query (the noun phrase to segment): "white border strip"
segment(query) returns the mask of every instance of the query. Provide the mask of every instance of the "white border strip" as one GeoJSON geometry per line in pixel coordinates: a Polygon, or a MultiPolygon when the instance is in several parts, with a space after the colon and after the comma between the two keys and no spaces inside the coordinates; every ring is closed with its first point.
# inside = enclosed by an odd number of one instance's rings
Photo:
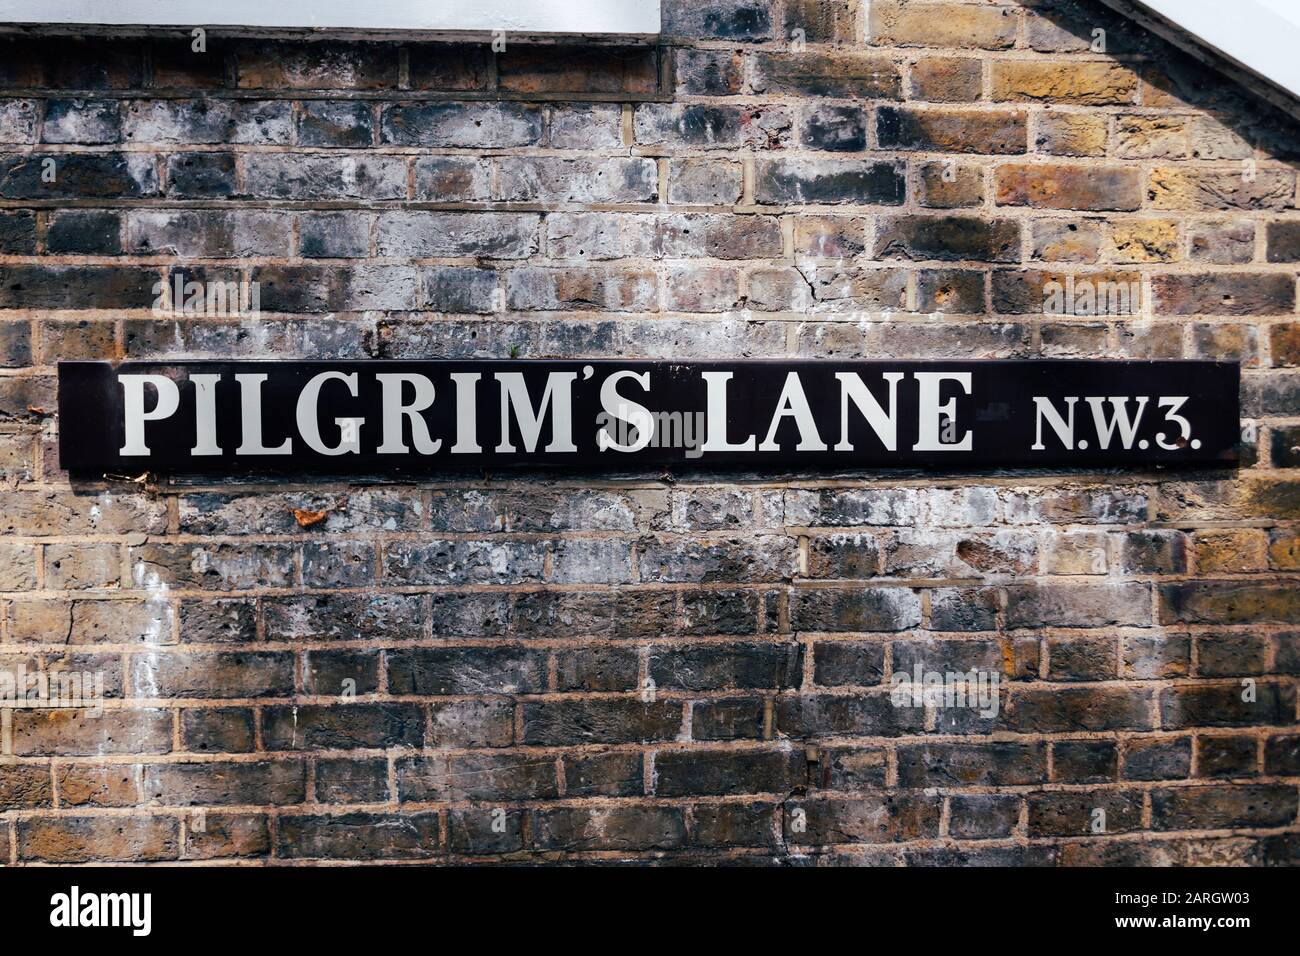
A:
{"type": "Polygon", "coordinates": [[[1144,5],[1195,36],[1200,40],[1293,94],[1300,95],[1300,2],[1287,0],[1292,12],[1282,13],[1283,4],[1261,0],[1140,0],[1144,5]]]}
{"type": "Polygon", "coordinates": [[[660,32],[660,0],[270,0],[73,0],[0,0],[0,23],[136,26],[231,27],[379,30],[421,30],[451,32],[486,32],[496,30],[533,34],[654,35],[660,32]]]}

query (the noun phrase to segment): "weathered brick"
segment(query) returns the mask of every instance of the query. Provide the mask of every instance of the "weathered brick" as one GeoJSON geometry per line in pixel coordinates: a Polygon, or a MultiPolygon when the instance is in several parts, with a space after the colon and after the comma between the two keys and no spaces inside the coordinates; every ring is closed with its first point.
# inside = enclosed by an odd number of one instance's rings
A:
{"type": "Polygon", "coordinates": [[[239,258],[259,256],[284,256],[288,253],[287,217],[273,213],[223,212],[157,212],[141,211],[126,214],[125,243],[127,251],[138,254],[170,254],[186,258],[239,258]]]}
{"type": "Polygon", "coordinates": [[[493,799],[520,800],[553,799],[559,795],[556,763],[547,759],[521,763],[514,755],[475,755],[402,758],[395,763],[398,800],[419,802],[480,800],[493,799]]]}
{"type": "Polygon", "coordinates": [[[538,108],[507,103],[487,104],[430,103],[426,104],[396,104],[384,107],[381,116],[381,142],[406,146],[454,146],[466,148],[494,148],[531,145],[540,142],[543,129],[542,111],[538,108]]]}
{"type": "Polygon", "coordinates": [[[875,255],[880,257],[928,260],[968,260],[992,262],[1017,262],[1020,257],[1020,225],[1012,220],[988,220],[972,217],[901,216],[882,219],[877,228],[875,255]]]}
{"type": "Polygon", "coordinates": [[[403,258],[430,258],[469,256],[506,259],[525,258],[536,252],[539,217],[533,215],[478,213],[403,212],[382,214],[378,217],[377,250],[379,255],[403,258]]]}
{"type": "Polygon", "coordinates": [[[982,203],[984,195],[984,171],[976,166],[963,166],[949,161],[942,163],[929,163],[920,167],[918,184],[919,188],[918,200],[922,206],[934,208],[960,208],[977,206],[982,203]]]}
{"type": "Polygon", "coordinates": [[[333,705],[278,705],[264,708],[262,712],[262,731],[267,749],[280,750],[416,747],[422,743],[424,735],[424,718],[422,709],[417,705],[402,703],[379,704],[341,703],[333,705]]]}
{"type": "Polygon", "coordinates": [[[259,283],[262,309],[307,313],[380,309],[399,311],[429,309],[463,313],[484,313],[492,311],[492,293],[496,286],[496,273],[488,269],[450,266],[409,267],[365,266],[354,268],[286,265],[254,267],[251,280],[259,283]]]}
{"type": "Polygon", "coordinates": [[[1149,588],[1144,584],[1130,583],[1113,585],[1055,584],[1033,585],[1017,585],[1007,590],[1007,625],[1013,627],[1067,626],[1072,627],[1098,627],[1112,625],[1146,626],[1150,624],[1152,617],[1149,588]]]}
{"type": "Polygon", "coordinates": [[[900,786],[912,787],[988,785],[993,786],[1027,785],[1046,781],[1047,747],[1041,743],[982,743],[904,744],[898,748],[898,773],[900,786]]]}
{"type": "Polygon", "coordinates": [[[905,193],[905,180],[899,167],[894,163],[834,160],[800,161],[763,159],[757,163],[755,194],[758,202],[764,204],[815,204],[902,205],[905,193]]]}
{"type": "Polygon", "coordinates": [[[121,574],[121,548],[115,544],[85,544],[73,547],[63,544],[55,544],[45,547],[46,584],[49,589],[70,590],[111,587],[117,584],[121,574]]]}
{"type": "Polygon", "coordinates": [[[1300,736],[1294,735],[1270,736],[1265,742],[1264,755],[1265,772],[1275,775],[1295,775],[1300,764],[1300,736]]]}
{"type": "Polygon", "coordinates": [[[772,846],[776,841],[773,825],[773,805],[768,803],[726,803],[722,804],[703,804],[692,808],[690,841],[693,845],[722,847],[745,846],[772,846]]]}
{"type": "Polygon", "coordinates": [[[546,269],[529,267],[511,270],[506,277],[507,303],[513,308],[528,310],[565,310],[654,311],[658,283],[654,274],[645,270],[579,269],[546,269]]]}
{"type": "Polygon", "coordinates": [[[68,756],[143,753],[166,753],[172,750],[171,711],[157,709],[132,709],[104,708],[102,714],[94,717],[91,709],[64,709],[18,710],[13,717],[13,752],[20,756],[68,756]]]}
{"type": "Polygon", "coordinates": [[[46,101],[41,129],[41,143],[104,145],[118,142],[121,136],[121,116],[119,102],[115,100],[58,99],[46,101]]]}
{"type": "Polygon", "coordinates": [[[251,196],[268,199],[311,200],[332,199],[405,199],[407,195],[407,166],[402,158],[377,156],[341,159],[333,156],[299,156],[287,157],[283,154],[251,154],[244,159],[245,189],[251,196]]]}
{"type": "Polygon", "coordinates": [[[375,860],[397,859],[401,860],[430,859],[440,854],[438,813],[389,814],[369,813],[351,813],[340,815],[295,815],[282,817],[277,825],[275,855],[291,859],[336,859],[342,857],[375,860]]]}
{"type": "Polygon", "coordinates": [[[715,160],[675,159],[669,161],[667,197],[670,203],[729,204],[737,202],[741,196],[743,180],[743,169],[739,163],[715,160]]]}
{"type": "Polygon", "coordinates": [[[1025,112],[964,110],[958,111],[881,107],[876,112],[876,133],[881,148],[964,153],[1013,154],[1026,152],[1027,118],[1025,112]]]}
{"type": "Polygon", "coordinates": [[[262,815],[248,814],[204,813],[202,830],[192,827],[187,829],[184,856],[188,859],[211,860],[216,859],[265,857],[270,854],[271,842],[268,818],[262,815]]]}
{"type": "Polygon", "coordinates": [[[383,759],[370,759],[354,760],[319,760],[316,765],[315,786],[317,799],[333,803],[382,803],[388,801],[389,789],[387,772],[388,762],[383,759]]]}
{"type": "Polygon", "coordinates": [[[1123,779],[1128,780],[1165,780],[1186,778],[1190,773],[1192,758],[1192,742],[1190,737],[1166,738],[1138,738],[1130,738],[1124,747],[1123,766],[1123,779]]]}
{"type": "Polygon", "coordinates": [[[380,667],[379,653],[374,651],[323,650],[309,653],[303,673],[303,684],[307,692],[317,695],[338,695],[344,698],[378,692],[380,667]]]}
{"type": "Polygon", "coordinates": [[[237,84],[240,88],[291,89],[367,89],[396,88],[398,65],[395,47],[386,44],[322,41],[309,45],[273,42],[264,40],[249,40],[237,50],[237,84]]]}
{"type": "Polygon", "coordinates": [[[36,247],[36,239],[35,216],[30,212],[19,211],[0,213],[0,253],[11,255],[34,254],[36,247]]]}
{"type": "Polygon", "coordinates": [[[1252,737],[1207,737],[1201,738],[1198,745],[1197,766],[1197,776],[1203,778],[1238,778],[1256,775],[1258,764],[1258,742],[1252,737]]]}
{"type": "Polygon", "coordinates": [[[1069,740],[1052,743],[1052,782],[1079,784],[1113,782],[1117,777],[1119,757],[1116,742],[1103,740],[1069,740]]]}
{"type": "Polygon", "coordinates": [[[678,92],[702,95],[726,95],[740,92],[742,81],[742,58],[738,52],[719,50],[676,49],[675,54],[675,71],[678,92]]]}
{"type": "Polygon", "coordinates": [[[252,709],[232,707],[206,709],[184,709],[181,716],[181,732],[184,749],[193,752],[244,753],[253,751],[255,742],[254,713],[252,709]]]}
{"type": "Polygon", "coordinates": [[[23,820],[18,827],[18,856],[23,860],[62,864],[96,861],[145,862],[177,859],[179,851],[179,821],[176,817],[150,816],[62,816],[23,820]]]}
{"type": "Polygon", "coordinates": [[[1253,261],[1255,242],[1255,224],[1247,220],[1233,220],[1225,222],[1195,222],[1187,227],[1190,257],[1194,261],[1222,264],[1241,264],[1253,261]]]}
{"type": "Polygon", "coordinates": [[[656,201],[658,193],[657,165],[650,159],[621,157],[595,160],[539,158],[504,159],[500,165],[499,198],[507,201],[530,202],[634,203],[656,201]]]}
{"type": "Polygon", "coordinates": [[[981,62],[974,58],[923,57],[912,64],[909,71],[910,98],[925,101],[948,102],[972,102],[980,99],[983,83],[981,62]]]}
{"type": "Polygon", "coordinates": [[[1102,62],[1076,62],[1067,64],[1059,61],[1017,60],[997,60],[992,67],[992,94],[995,101],[1025,101],[1100,106],[1132,104],[1135,100],[1138,86],[1137,75],[1125,66],[1102,62]]]}
{"type": "Polygon", "coordinates": [[[982,794],[955,795],[949,799],[949,834],[958,839],[981,839],[1006,837],[1012,834],[1018,823],[1020,810],[1020,800],[1012,795],[982,794]]]}
{"type": "Polygon", "coordinates": [[[740,147],[772,149],[786,145],[791,137],[793,121],[788,111],[777,107],[744,107],[708,104],[648,104],[637,107],[634,116],[634,132],[638,144],[711,149],[732,149],[740,147]]]}
{"type": "Polygon", "coordinates": [[[183,152],[167,158],[166,164],[166,178],[168,195],[181,199],[223,199],[238,192],[237,173],[235,169],[235,156],[233,152],[183,152]]]}
{"type": "Polygon", "coordinates": [[[1253,786],[1190,787],[1152,791],[1152,827],[1157,830],[1200,829],[1225,829],[1237,827],[1280,826],[1293,822],[1297,808],[1297,795],[1295,787],[1257,785],[1253,786]]]}
{"type": "Polygon", "coordinates": [[[791,93],[811,96],[879,98],[898,98],[901,88],[901,78],[897,65],[888,58],[853,52],[817,52],[806,51],[798,53],[756,53],[752,59],[754,74],[751,86],[759,93],[791,93]]]}
{"type": "Polygon", "coordinates": [[[869,695],[802,695],[794,697],[783,695],[777,698],[775,708],[775,729],[780,735],[798,739],[815,739],[840,736],[860,737],[867,736],[891,737],[918,733],[924,725],[925,718],[924,707],[896,707],[886,692],[869,695]]]}
{"type": "MultiPolygon", "coordinates": [[[[414,166],[414,197],[419,200],[446,202],[466,202],[491,199],[491,168],[485,160],[456,156],[417,157],[414,166]]],[[[357,217],[350,214],[340,217],[346,221],[356,221],[357,217]]]]}
{"type": "Polygon", "coordinates": [[[1145,262],[1173,262],[1181,258],[1179,231],[1176,223],[1168,220],[1131,220],[1112,226],[1109,234],[1108,257],[1113,261],[1122,263],[1145,262]]]}
{"type": "Polygon", "coordinates": [[[524,705],[523,742],[530,745],[553,746],[592,743],[624,743],[675,740],[681,729],[682,705],[667,701],[644,703],[639,698],[581,699],[564,699],[529,702],[524,705]]]}
{"type": "Polygon", "coordinates": [[[561,651],[555,655],[556,689],[561,692],[582,691],[628,691],[638,687],[639,655],[634,649],[620,647],[593,647],[561,651]]]}
{"type": "Polygon", "coordinates": [[[1187,567],[1187,546],[1185,536],[1179,532],[1159,531],[1145,531],[1127,533],[1122,540],[1121,555],[1122,569],[1128,574],[1174,574],[1186,572],[1187,567]]]}
{"type": "Polygon", "coordinates": [[[486,648],[467,647],[463,648],[422,648],[390,651],[387,655],[389,692],[401,695],[419,695],[522,694],[543,692],[546,688],[546,658],[542,652],[511,647],[486,648]]]}
{"type": "Polygon", "coordinates": [[[1271,585],[1237,581],[1199,581],[1179,584],[1162,585],[1160,589],[1160,618],[1162,622],[1177,622],[1227,624],[1273,622],[1300,623],[1300,595],[1295,588],[1281,583],[1271,585]]]}
{"type": "Polygon", "coordinates": [[[803,783],[806,777],[806,762],[802,747],[772,750],[736,750],[708,751],[696,750],[660,751],[655,756],[655,794],[663,796],[679,796],[692,794],[786,793],[803,783]]]}
{"type": "Polygon", "coordinates": [[[976,6],[953,3],[914,5],[901,0],[871,3],[868,28],[870,41],[880,45],[1003,49],[1014,45],[1018,24],[1013,8],[976,6]]]}
{"type": "Polygon", "coordinates": [[[1240,683],[1167,687],[1160,695],[1161,726],[1171,729],[1182,729],[1195,726],[1212,727],[1286,725],[1294,720],[1295,686],[1288,684],[1261,682],[1254,688],[1254,700],[1246,700],[1246,689],[1240,683]]]}
{"type": "Polygon", "coordinates": [[[617,104],[595,104],[557,106],[550,109],[549,143],[553,148],[590,150],[619,148],[622,144],[622,108],[617,104]]]}
{"type": "MultiPolygon", "coordinates": [[[[29,99],[0,99],[0,143],[11,144],[29,144],[35,141],[40,122],[37,102],[29,99]]],[[[68,101],[53,101],[64,104],[64,111],[68,101]]]]}
{"type": "Polygon", "coordinates": [[[1089,792],[1059,792],[1030,794],[1026,801],[1028,808],[1028,832],[1030,837],[1057,836],[1077,836],[1100,832],[1109,833],[1121,833],[1140,829],[1142,818],[1142,794],[1136,791],[1093,791],[1089,792]],[[1105,816],[1098,816],[1097,811],[1101,811],[1105,816]]]}
{"type": "Polygon", "coordinates": [[[483,44],[454,44],[441,42],[411,44],[407,47],[411,88],[419,90],[460,91],[485,89],[488,85],[493,57],[490,47],[483,44]]]}
{"type": "Polygon", "coordinates": [[[733,698],[696,701],[692,704],[692,739],[706,741],[762,738],[763,734],[765,705],[760,698],[733,698]]]}
{"type": "Polygon", "coordinates": [[[849,106],[822,106],[805,111],[801,117],[801,141],[807,148],[831,151],[858,152],[865,148],[867,140],[867,113],[860,108],[849,106]]]}
{"type": "Polygon", "coordinates": [[[920,623],[920,599],[916,593],[906,588],[858,588],[854,589],[813,590],[799,589],[791,595],[791,624],[796,630],[831,631],[897,631],[916,626],[920,623]]]}
{"type": "Polygon", "coordinates": [[[1138,170],[1126,167],[1110,167],[1036,164],[1022,165],[1009,164],[998,167],[995,178],[995,200],[999,205],[1022,206],[1055,209],[1102,210],[1136,210],[1142,205],[1141,178],[1138,170]]]}
{"type": "Polygon", "coordinates": [[[976,631],[991,630],[996,626],[997,614],[1001,606],[1001,598],[996,588],[943,588],[931,591],[931,627],[938,631],[976,631]]]}
{"type": "Polygon", "coordinates": [[[670,806],[616,806],[608,808],[571,807],[529,811],[529,826],[534,845],[541,850],[581,851],[586,850],[667,850],[679,848],[686,843],[686,828],[682,809],[670,806]]]}
{"type": "Polygon", "coordinates": [[[286,696],[292,693],[294,684],[294,668],[292,655],[282,652],[241,652],[213,654],[166,652],[134,657],[131,675],[132,695],[142,697],[233,697],[286,696]]]}
{"type": "Polygon", "coordinates": [[[1156,277],[1152,283],[1152,293],[1161,312],[1176,315],[1199,314],[1243,315],[1292,313],[1296,298],[1295,286],[1287,276],[1269,273],[1239,273],[1228,275],[1216,273],[1194,273],[1156,277]]]}
{"type": "Polygon", "coordinates": [[[192,805],[291,805],[303,802],[306,792],[306,765],[300,760],[264,760],[253,762],[204,762],[115,765],[101,767],[77,766],[61,767],[57,772],[60,791],[70,806],[192,805]]]}
{"type": "Polygon", "coordinates": [[[484,809],[452,810],[448,815],[448,845],[453,852],[473,856],[504,854],[523,850],[522,822],[525,811],[506,811],[504,818],[490,814],[484,809]]]}
{"type": "Polygon", "coordinates": [[[476,700],[435,703],[430,706],[431,716],[428,745],[436,747],[502,747],[514,742],[514,706],[507,698],[489,700],[476,700]]]}
{"type": "Polygon", "coordinates": [[[4,806],[7,810],[45,808],[52,807],[54,796],[53,784],[49,767],[21,764],[12,764],[0,768],[0,806],[4,806]]]}
{"type": "Polygon", "coordinates": [[[1059,156],[1084,157],[1098,157],[1106,155],[1109,132],[1108,117],[1084,114],[1044,112],[1036,117],[1033,141],[1036,151],[1059,156]]]}
{"type": "Polygon", "coordinates": [[[1206,169],[1189,166],[1152,168],[1148,178],[1147,192],[1151,208],[1174,211],[1229,211],[1282,210],[1291,206],[1295,195],[1296,181],[1294,172],[1263,168],[1253,177],[1244,177],[1239,169],[1226,170],[1206,169]]]}
{"type": "Polygon", "coordinates": [[[773,36],[773,14],[768,0],[703,0],[699,2],[685,2],[681,0],[670,0],[662,6],[662,34],[666,37],[675,37],[749,41],[769,39],[773,36]]]}
{"type": "Polygon", "coordinates": [[[123,141],[142,143],[284,145],[290,142],[293,130],[292,105],[287,101],[226,100],[220,99],[178,100],[160,99],[127,102],[123,114],[123,141]]]}
{"type": "Polygon", "coordinates": [[[317,147],[362,147],[371,145],[373,138],[373,123],[372,108],[367,101],[308,101],[302,103],[297,118],[297,142],[301,145],[317,147]]]}
{"type": "Polygon", "coordinates": [[[793,643],[763,644],[707,645],[682,649],[664,649],[651,652],[649,664],[650,679],[659,687],[667,689],[705,690],[770,688],[780,690],[799,683],[802,666],[802,646],[793,643]]]}
{"type": "Polygon", "coordinates": [[[930,795],[901,793],[850,800],[806,800],[796,805],[804,810],[805,828],[800,830],[790,827],[791,813],[796,804],[786,804],[784,825],[790,841],[801,844],[858,843],[877,843],[919,839],[934,836],[937,832],[940,808],[938,799],[930,795]]]}
{"type": "Polygon", "coordinates": [[[1062,687],[1049,690],[1026,690],[1014,692],[1006,702],[1005,721],[1015,732],[1038,733],[1119,730],[1150,730],[1152,723],[1150,699],[1152,692],[1086,687],[1062,687]]]}
{"type": "Polygon", "coordinates": [[[511,44],[497,59],[498,86],[503,90],[533,94],[584,93],[652,94],[658,88],[658,62],[656,49],[652,47],[531,46],[526,44],[511,44]]]}

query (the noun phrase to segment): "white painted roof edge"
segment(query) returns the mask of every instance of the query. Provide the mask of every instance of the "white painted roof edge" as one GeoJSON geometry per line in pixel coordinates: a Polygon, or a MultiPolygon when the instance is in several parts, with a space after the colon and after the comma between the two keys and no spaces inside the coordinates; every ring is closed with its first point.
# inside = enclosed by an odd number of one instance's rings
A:
{"type": "Polygon", "coordinates": [[[656,36],[661,30],[660,0],[603,0],[597,3],[560,0],[365,0],[337,2],[318,0],[220,0],[0,0],[0,23],[115,26],[153,26],[286,28],[468,32],[506,31],[511,33],[656,36]]]}
{"type": "Polygon", "coordinates": [[[1280,4],[1266,0],[1140,0],[1140,4],[1191,34],[1204,44],[1214,49],[1295,96],[1300,96],[1300,2],[1289,0],[1293,11],[1285,13],[1278,8],[1280,4]]]}

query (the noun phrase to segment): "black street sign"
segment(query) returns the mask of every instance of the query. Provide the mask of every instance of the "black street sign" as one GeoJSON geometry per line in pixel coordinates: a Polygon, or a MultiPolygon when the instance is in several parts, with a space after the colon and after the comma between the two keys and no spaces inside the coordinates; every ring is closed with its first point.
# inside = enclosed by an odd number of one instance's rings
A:
{"type": "Polygon", "coordinates": [[[1239,453],[1239,368],[1234,363],[1023,360],[950,362],[804,361],[677,362],[597,360],[375,361],[354,362],[289,361],[61,362],[58,367],[61,465],[76,473],[200,473],[319,472],[433,473],[453,467],[567,466],[583,468],[744,465],[818,468],[1205,465],[1235,463],[1239,453]]]}

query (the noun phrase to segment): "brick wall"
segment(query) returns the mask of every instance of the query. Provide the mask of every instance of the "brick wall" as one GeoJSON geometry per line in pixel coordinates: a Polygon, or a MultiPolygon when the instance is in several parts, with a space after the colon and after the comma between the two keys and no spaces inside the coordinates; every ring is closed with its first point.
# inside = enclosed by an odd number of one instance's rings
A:
{"type": "Polygon", "coordinates": [[[666,859],[904,863],[1280,863],[1299,857],[1297,691],[1300,656],[1300,324],[1296,323],[1298,123],[1096,2],[668,0],[659,46],[550,46],[217,38],[194,54],[187,38],[4,39],[0,68],[0,660],[7,669],[102,671],[105,711],[19,709],[8,714],[0,763],[0,862],[666,859]],[[126,476],[73,484],[57,465],[54,366],[58,359],[181,357],[1083,357],[1232,359],[1242,362],[1246,461],[1237,473],[477,474],[393,486],[377,476],[264,484],[126,476]],[[916,665],[996,670],[1002,680],[999,716],[892,706],[890,678],[916,665]],[[174,274],[260,283],[260,319],[154,315],[154,284],[174,274]],[[1140,315],[1044,315],[1043,284],[1062,276],[1144,281],[1153,303],[1140,315]]]}

